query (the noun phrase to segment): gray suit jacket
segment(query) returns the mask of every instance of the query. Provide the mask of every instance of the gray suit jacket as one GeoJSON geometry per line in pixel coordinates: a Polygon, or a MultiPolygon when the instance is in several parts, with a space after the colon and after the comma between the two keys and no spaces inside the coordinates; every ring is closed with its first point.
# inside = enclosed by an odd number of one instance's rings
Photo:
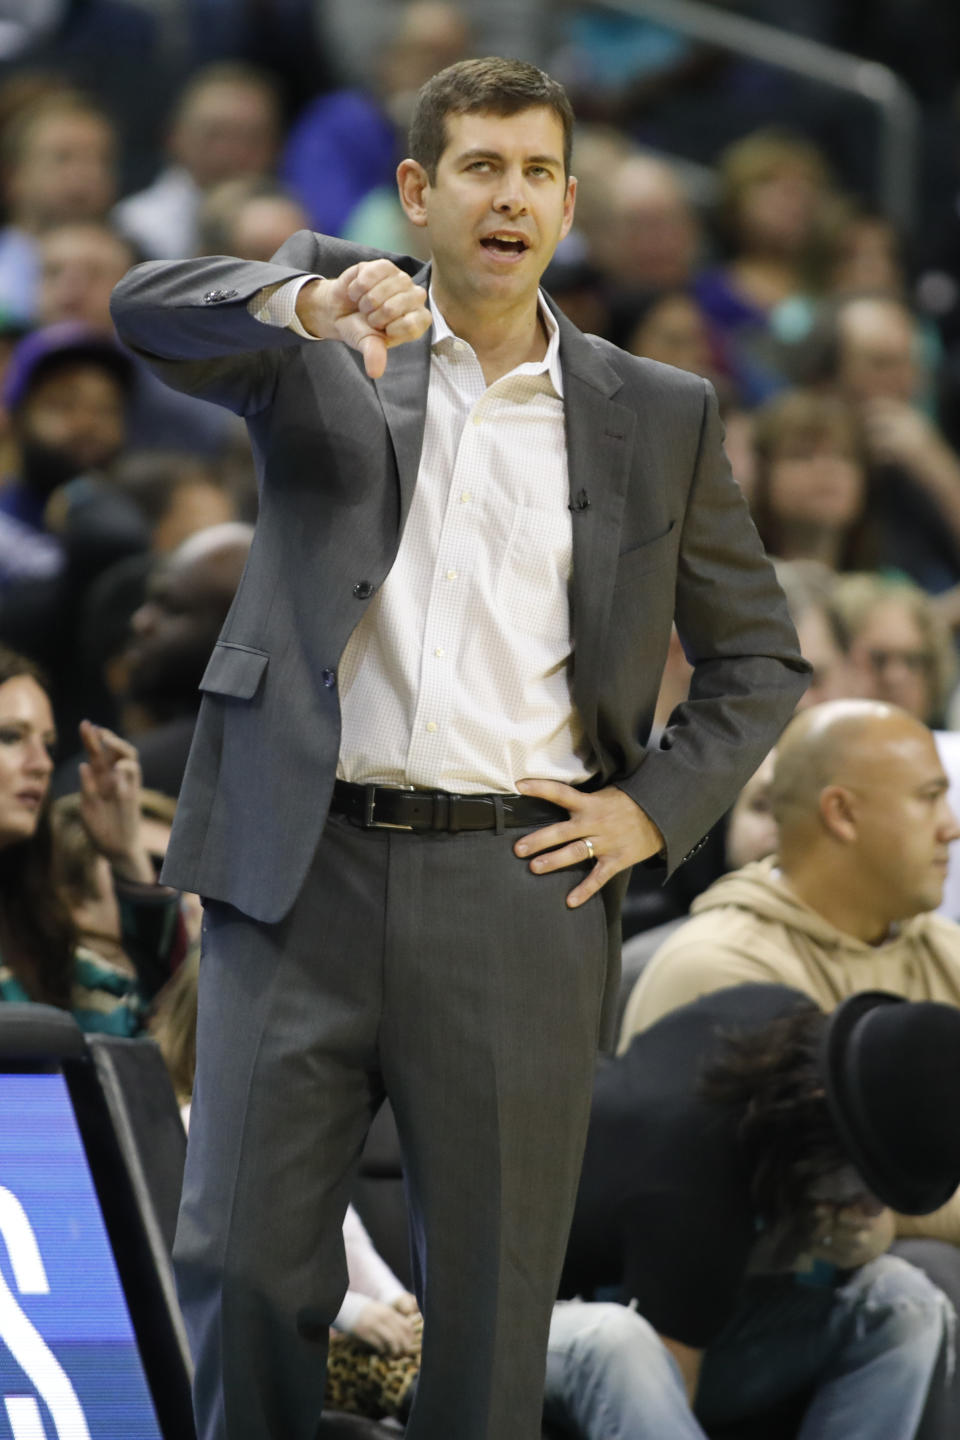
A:
{"type": "MultiPolygon", "coordinates": [[[[168,883],[228,902],[266,923],[282,919],[302,885],[328,810],[341,733],[335,674],[345,643],[394,561],[419,468],[429,368],[429,335],[390,351],[385,377],[370,382],[358,354],[340,343],[312,343],[252,319],[245,305],[261,287],[306,273],[331,276],[377,252],[299,231],[267,265],[216,259],[138,265],[117,287],[112,308],[120,336],[169,384],[245,415],[261,482],[261,511],[247,569],[201,685],[204,696],[164,874],[168,883]]],[[[687,857],[771,747],[804,688],[807,672],[777,584],[724,457],[715,396],[699,377],[635,358],[578,330],[559,314],[567,435],[573,534],[574,699],[598,766],[597,782],[618,784],[656,821],[666,840],[668,870],[687,857]],[[661,749],[645,749],[674,617],[694,671],[690,698],[674,715],[661,749]]],[[[606,894],[613,932],[625,875],[606,894]]],[[[390,256],[412,275],[421,268],[416,261],[390,256]]]]}

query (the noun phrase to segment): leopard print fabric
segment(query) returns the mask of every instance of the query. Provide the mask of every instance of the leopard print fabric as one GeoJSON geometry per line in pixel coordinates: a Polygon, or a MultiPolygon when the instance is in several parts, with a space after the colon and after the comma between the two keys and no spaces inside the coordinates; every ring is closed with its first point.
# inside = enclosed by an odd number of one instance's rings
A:
{"type": "Polygon", "coordinates": [[[391,1417],[404,1419],[409,1405],[411,1388],[419,1370],[420,1358],[419,1338],[422,1332],[422,1319],[415,1317],[419,1345],[414,1353],[395,1357],[379,1353],[363,1342],[350,1335],[335,1331],[330,1333],[324,1407],[377,1419],[391,1417]]]}

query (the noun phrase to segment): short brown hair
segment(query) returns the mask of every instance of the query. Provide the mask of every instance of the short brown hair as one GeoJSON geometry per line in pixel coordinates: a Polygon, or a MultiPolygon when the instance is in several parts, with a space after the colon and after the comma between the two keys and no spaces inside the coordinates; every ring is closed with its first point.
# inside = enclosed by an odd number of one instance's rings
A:
{"type": "Polygon", "coordinates": [[[829,440],[863,471],[865,488],[864,501],[860,514],[848,527],[837,566],[840,571],[871,569],[877,564],[879,543],[871,513],[872,501],[864,437],[857,413],[841,396],[811,388],[798,388],[780,392],[756,411],[753,439],[756,472],[750,507],[753,520],[768,553],[774,556],[783,556],[783,526],[771,502],[771,474],[774,464],[795,446],[815,445],[819,440],[829,440]]]}
{"type": "Polygon", "coordinates": [[[520,60],[487,57],[461,61],[445,68],[425,83],[418,93],[409,132],[409,153],[426,171],[431,184],[435,182],[438,163],[447,143],[446,120],[448,115],[482,113],[509,116],[537,107],[551,108],[563,127],[563,159],[565,175],[570,173],[574,117],[570,102],[562,85],[537,67],[520,60]]]}
{"type": "Polygon", "coordinates": [[[16,169],[25,160],[36,129],[40,128],[47,119],[67,117],[71,119],[84,118],[94,120],[110,133],[112,144],[116,145],[116,129],[108,111],[84,91],[65,89],[41,95],[31,103],[18,110],[4,128],[0,142],[0,160],[6,173],[16,169]]]}

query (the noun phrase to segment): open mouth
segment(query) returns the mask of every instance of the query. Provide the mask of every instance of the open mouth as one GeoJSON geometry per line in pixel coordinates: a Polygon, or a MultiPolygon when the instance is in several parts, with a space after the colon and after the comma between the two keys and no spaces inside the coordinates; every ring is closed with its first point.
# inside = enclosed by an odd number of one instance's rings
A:
{"type": "Polygon", "coordinates": [[[481,240],[481,245],[490,253],[506,256],[520,256],[528,247],[527,243],[522,237],[512,236],[504,234],[494,234],[481,240]]]}

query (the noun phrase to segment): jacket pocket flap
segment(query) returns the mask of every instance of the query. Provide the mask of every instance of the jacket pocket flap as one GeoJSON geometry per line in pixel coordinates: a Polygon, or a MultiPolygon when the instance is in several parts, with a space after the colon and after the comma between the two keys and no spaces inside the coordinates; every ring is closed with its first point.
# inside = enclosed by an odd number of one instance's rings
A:
{"type": "Polygon", "coordinates": [[[675,554],[677,544],[676,521],[671,521],[666,531],[631,548],[620,553],[617,564],[616,583],[620,583],[623,579],[636,577],[656,568],[675,554]]]}
{"type": "Polygon", "coordinates": [[[214,648],[199,687],[203,691],[248,700],[254,697],[270,657],[266,652],[218,640],[214,648]]]}

